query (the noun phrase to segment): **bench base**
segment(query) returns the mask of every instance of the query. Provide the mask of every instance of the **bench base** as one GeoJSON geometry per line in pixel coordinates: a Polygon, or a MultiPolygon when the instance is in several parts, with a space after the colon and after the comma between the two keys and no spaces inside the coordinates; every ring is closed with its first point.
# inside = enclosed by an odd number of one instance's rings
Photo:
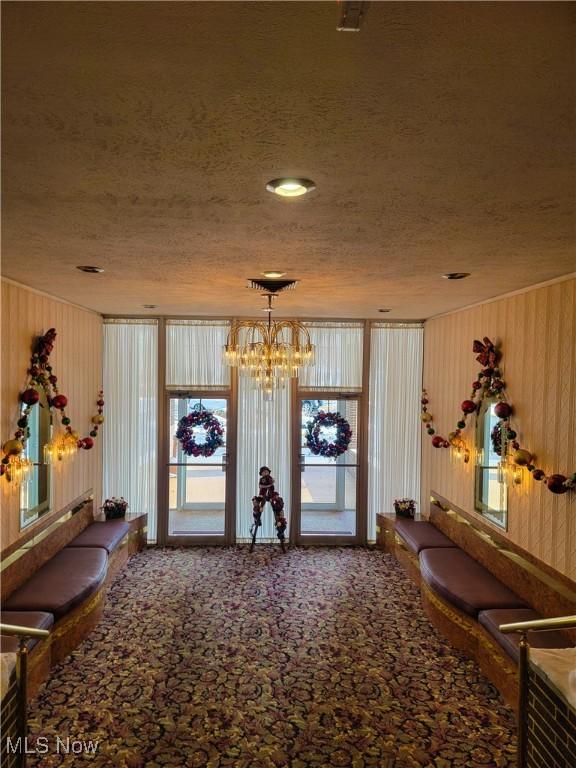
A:
{"type": "Polygon", "coordinates": [[[65,659],[90,633],[100,619],[103,611],[106,592],[106,582],[105,580],[90,598],[60,620],[55,623],[51,636],[52,640],[51,661],[52,665],[56,665],[65,659]]]}

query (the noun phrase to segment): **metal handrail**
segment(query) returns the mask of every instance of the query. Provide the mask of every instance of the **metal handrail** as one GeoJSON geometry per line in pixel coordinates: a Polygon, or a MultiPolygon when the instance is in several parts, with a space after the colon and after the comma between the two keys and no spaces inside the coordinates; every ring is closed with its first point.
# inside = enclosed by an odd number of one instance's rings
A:
{"type": "MultiPolygon", "coordinates": [[[[48,630],[23,626],[0,623],[0,634],[5,635],[18,637],[19,643],[17,654],[16,674],[19,691],[19,735],[25,745],[27,733],[27,693],[28,657],[29,653],[28,646],[28,640],[33,639],[40,639],[48,637],[50,633],[48,630]]],[[[26,752],[21,752],[21,759],[20,764],[21,768],[26,768],[26,752]]]]}
{"type": "Polygon", "coordinates": [[[0,624],[0,634],[14,636],[18,636],[24,639],[29,638],[46,638],[50,633],[48,630],[8,624],[0,624]]]}
{"type": "Polygon", "coordinates": [[[518,768],[525,768],[527,761],[528,735],[528,721],[526,715],[528,700],[529,662],[529,653],[528,632],[537,632],[576,628],[576,615],[511,623],[499,625],[499,630],[504,634],[520,632],[518,673],[519,679],[518,710],[518,741],[517,764],[518,768]]]}
{"type": "Polygon", "coordinates": [[[576,615],[569,616],[535,620],[522,622],[518,622],[500,625],[499,630],[505,634],[515,632],[542,631],[550,631],[555,630],[576,628],[576,615]]]}

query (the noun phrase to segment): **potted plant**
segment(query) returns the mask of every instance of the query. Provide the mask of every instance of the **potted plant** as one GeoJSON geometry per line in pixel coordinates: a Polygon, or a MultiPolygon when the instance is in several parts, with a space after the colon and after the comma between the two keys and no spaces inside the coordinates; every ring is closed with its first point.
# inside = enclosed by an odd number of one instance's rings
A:
{"type": "Polygon", "coordinates": [[[416,516],[415,515],[416,501],[412,499],[396,499],[394,502],[395,515],[412,519],[416,516]]]}
{"type": "Polygon", "coordinates": [[[106,520],[121,518],[125,517],[128,504],[126,500],[122,497],[118,498],[114,497],[109,499],[105,500],[101,508],[105,515],[106,520]]]}

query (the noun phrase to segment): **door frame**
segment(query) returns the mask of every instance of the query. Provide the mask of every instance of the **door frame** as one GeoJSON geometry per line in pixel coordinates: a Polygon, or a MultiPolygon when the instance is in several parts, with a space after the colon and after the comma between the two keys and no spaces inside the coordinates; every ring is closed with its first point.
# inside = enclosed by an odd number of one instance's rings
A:
{"type": "Polygon", "coordinates": [[[367,464],[367,431],[365,418],[368,398],[361,392],[341,392],[298,389],[295,381],[292,390],[292,468],[291,472],[292,488],[292,507],[290,519],[290,543],[299,546],[352,546],[365,545],[367,541],[367,496],[366,492],[367,464]],[[357,468],[356,485],[356,533],[352,536],[338,535],[306,534],[301,532],[302,507],[301,502],[301,469],[300,462],[302,401],[307,399],[356,400],[358,405],[357,416],[357,459],[355,464],[357,468]]]}
{"type": "Polygon", "coordinates": [[[159,474],[159,498],[161,502],[158,520],[158,538],[165,546],[199,546],[212,545],[229,546],[234,544],[236,539],[236,424],[237,426],[235,388],[233,384],[230,388],[217,389],[187,388],[165,388],[162,400],[162,408],[163,416],[160,429],[159,474]],[[169,484],[168,480],[170,427],[170,401],[175,398],[214,399],[227,400],[226,433],[226,478],[224,524],[224,535],[169,535],[169,484]]]}

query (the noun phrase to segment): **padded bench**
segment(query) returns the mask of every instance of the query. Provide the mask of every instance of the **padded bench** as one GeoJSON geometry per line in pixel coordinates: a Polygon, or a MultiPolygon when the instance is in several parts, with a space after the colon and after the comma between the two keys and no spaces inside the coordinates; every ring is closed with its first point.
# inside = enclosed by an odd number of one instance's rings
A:
{"type": "MultiPolygon", "coordinates": [[[[506,701],[514,708],[518,704],[518,669],[520,633],[503,635],[499,629],[501,624],[540,619],[541,615],[530,606],[531,598],[529,589],[522,589],[522,598],[506,585],[519,583],[518,590],[524,585],[526,575],[503,582],[461,548],[461,541],[472,544],[489,560],[495,556],[494,549],[472,534],[468,535],[468,528],[463,526],[457,531],[449,519],[445,524],[445,511],[432,504],[431,522],[400,518],[395,519],[395,557],[420,588],[423,606],[431,622],[455,646],[475,658],[482,670],[499,689],[506,701]],[[434,524],[435,519],[442,519],[443,531],[434,524]],[[444,530],[451,535],[455,532],[457,543],[445,534],[444,530]]],[[[561,632],[528,632],[528,643],[535,648],[572,648],[569,636],[561,632]]],[[[502,579],[506,576],[505,568],[498,571],[502,579]]]]}
{"type": "Polygon", "coordinates": [[[39,611],[51,613],[56,620],[62,618],[96,592],[106,577],[108,558],[107,551],[102,548],[76,548],[68,547],[61,550],[36,572],[32,576],[28,581],[13,592],[4,603],[4,608],[9,611],[39,611]]]}
{"type": "Polygon", "coordinates": [[[482,610],[503,608],[528,608],[527,603],[519,597],[480,564],[459,548],[422,549],[419,556],[422,579],[442,598],[475,619],[482,610]]]}
{"type": "MultiPolygon", "coordinates": [[[[102,616],[107,588],[131,554],[143,548],[143,535],[146,529],[147,515],[132,516],[129,522],[123,519],[95,522],[93,501],[84,497],[81,502],[72,508],[65,509],[57,519],[61,523],[31,546],[25,548],[21,556],[6,568],[2,581],[2,623],[50,629],[50,635],[44,641],[32,639],[26,644],[30,654],[28,669],[28,695],[32,697],[49,674],[51,668],[69,655],[90,633],[102,616]]],[[[6,635],[1,638],[2,650],[10,658],[18,646],[18,640],[6,635]]]]}
{"type": "Polygon", "coordinates": [[[95,522],[87,527],[67,545],[67,548],[78,547],[96,548],[100,547],[103,548],[110,554],[115,550],[130,530],[129,524],[122,520],[111,520],[104,522],[95,522]]]}
{"type": "MultiPolygon", "coordinates": [[[[505,651],[518,663],[519,657],[519,645],[521,637],[520,633],[514,633],[504,634],[499,631],[499,626],[503,624],[537,620],[544,618],[531,608],[516,608],[514,609],[494,609],[481,611],[478,616],[479,622],[505,651]]],[[[546,631],[544,632],[528,632],[527,637],[529,645],[534,648],[569,648],[573,646],[562,633],[557,631],[546,631]]]]}
{"type": "Polygon", "coordinates": [[[396,520],[395,525],[395,530],[411,551],[418,555],[423,549],[436,548],[447,548],[456,546],[452,541],[435,526],[428,522],[401,518],[396,520]]]}

